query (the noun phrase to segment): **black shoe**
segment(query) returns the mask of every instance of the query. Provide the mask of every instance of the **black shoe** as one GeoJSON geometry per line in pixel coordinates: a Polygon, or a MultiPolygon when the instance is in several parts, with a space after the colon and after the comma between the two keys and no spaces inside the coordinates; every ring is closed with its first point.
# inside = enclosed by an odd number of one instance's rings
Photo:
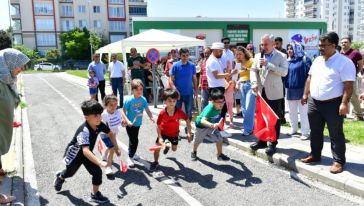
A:
{"type": "Polygon", "coordinates": [[[164,148],[163,153],[165,156],[168,152],[170,148],[170,142],[167,140],[166,139],[165,146],[165,150],[164,148]]]}
{"type": "Polygon", "coordinates": [[[286,124],[287,122],[285,118],[283,118],[279,121],[281,121],[281,124],[286,124]]]}
{"type": "Polygon", "coordinates": [[[225,161],[229,161],[230,159],[230,158],[222,153],[221,154],[217,156],[217,160],[221,160],[220,161],[222,160],[225,161]]]}
{"type": "Polygon", "coordinates": [[[267,143],[262,141],[258,141],[250,145],[250,148],[255,151],[259,149],[265,148],[267,147],[267,143]]]}
{"type": "Polygon", "coordinates": [[[268,156],[272,156],[275,152],[276,154],[276,144],[272,143],[269,143],[268,146],[268,148],[266,148],[265,152],[268,156]]]}
{"type": "Polygon", "coordinates": [[[62,188],[62,186],[65,181],[65,180],[60,178],[61,174],[61,172],[58,172],[56,175],[56,177],[54,181],[54,187],[57,192],[61,190],[62,188]]]}
{"type": "Polygon", "coordinates": [[[109,199],[101,194],[102,193],[98,191],[95,195],[91,194],[90,201],[90,202],[101,203],[101,204],[104,203],[108,203],[109,201],[109,199]]]}
{"type": "Polygon", "coordinates": [[[150,171],[153,171],[157,170],[157,169],[159,165],[159,163],[157,162],[153,162],[150,166],[150,171]]]}
{"type": "Polygon", "coordinates": [[[191,152],[191,160],[193,161],[197,161],[197,152],[191,152]]]}

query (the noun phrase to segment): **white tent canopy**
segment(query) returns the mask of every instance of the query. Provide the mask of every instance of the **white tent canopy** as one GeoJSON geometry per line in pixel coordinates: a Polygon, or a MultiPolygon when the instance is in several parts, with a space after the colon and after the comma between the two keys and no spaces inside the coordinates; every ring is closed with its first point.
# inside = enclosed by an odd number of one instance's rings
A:
{"type": "Polygon", "coordinates": [[[123,53],[123,55],[133,47],[137,48],[139,53],[145,53],[151,48],[155,48],[160,51],[168,51],[172,49],[185,47],[202,46],[206,46],[206,41],[197,39],[190,37],[184,36],[163,31],[154,29],[151,29],[141,33],[119,41],[107,45],[97,50],[96,53],[123,53]]]}

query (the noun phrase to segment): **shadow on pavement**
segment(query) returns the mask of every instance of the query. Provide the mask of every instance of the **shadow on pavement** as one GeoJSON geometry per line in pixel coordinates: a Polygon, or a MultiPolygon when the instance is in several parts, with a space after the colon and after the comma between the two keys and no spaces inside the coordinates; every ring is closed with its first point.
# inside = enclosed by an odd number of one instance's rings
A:
{"type": "Polygon", "coordinates": [[[247,187],[253,186],[254,184],[258,184],[262,183],[262,179],[255,177],[253,177],[253,173],[241,162],[237,160],[231,158],[231,162],[236,164],[242,168],[242,170],[239,169],[231,165],[224,164],[220,165],[202,159],[198,159],[198,161],[199,161],[207,166],[211,167],[213,169],[227,174],[231,176],[231,178],[225,181],[227,182],[236,185],[236,186],[247,187]],[[239,181],[245,180],[245,184],[239,183],[239,181]]]}
{"type": "MultiPolygon", "coordinates": [[[[76,197],[71,194],[69,190],[64,190],[66,191],[62,191],[57,194],[60,194],[66,196],[70,201],[73,205],[82,206],[91,206],[95,205],[94,203],[90,204],[90,203],[84,201],[83,199],[79,198],[76,197]]],[[[108,205],[111,206],[115,206],[115,205],[111,203],[107,203],[105,204],[101,204],[106,206],[108,205]]]]}
{"type": "Polygon", "coordinates": [[[202,175],[198,172],[190,168],[185,167],[182,163],[176,160],[176,158],[170,157],[166,158],[172,161],[178,165],[179,169],[180,170],[174,170],[176,169],[172,167],[160,166],[160,171],[164,172],[164,175],[168,176],[172,178],[176,181],[178,181],[178,179],[181,179],[187,182],[192,183],[198,183],[201,187],[209,189],[214,188],[216,187],[217,183],[218,182],[213,181],[213,175],[210,174],[206,175],[202,175]]]}

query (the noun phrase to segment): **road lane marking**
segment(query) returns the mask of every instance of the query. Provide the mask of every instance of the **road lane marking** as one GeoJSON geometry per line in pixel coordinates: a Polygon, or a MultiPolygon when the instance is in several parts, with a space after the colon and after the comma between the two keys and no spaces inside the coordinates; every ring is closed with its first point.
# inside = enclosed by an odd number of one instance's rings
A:
{"type": "MultiPolygon", "coordinates": [[[[170,188],[178,195],[188,204],[192,206],[202,206],[202,204],[196,199],[187,192],[180,186],[178,186],[176,182],[170,178],[164,175],[161,171],[160,174],[163,174],[157,177],[153,177],[166,185],[170,188]]],[[[76,107],[74,103],[61,92],[48,82],[48,81],[41,77],[37,77],[43,81],[53,90],[59,95],[75,109],[79,114],[83,115],[81,111],[78,107],[76,107]]],[[[139,162],[143,164],[145,168],[149,170],[150,166],[150,163],[145,160],[141,157],[140,156],[139,162]]],[[[119,140],[117,140],[119,145],[124,151],[128,151],[128,146],[119,140]]]]}

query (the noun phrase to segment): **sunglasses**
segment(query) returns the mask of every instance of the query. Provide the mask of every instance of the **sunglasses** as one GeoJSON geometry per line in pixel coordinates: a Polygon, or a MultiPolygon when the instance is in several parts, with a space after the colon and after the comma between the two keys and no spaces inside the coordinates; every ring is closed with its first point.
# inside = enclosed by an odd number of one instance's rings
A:
{"type": "Polygon", "coordinates": [[[222,42],[225,44],[230,44],[230,42],[222,42]]]}
{"type": "Polygon", "coordinates": [[[213,101],[214,103],[219,104],[224,104],[226,102],[222,100],[223,101],[213,101]]]}

